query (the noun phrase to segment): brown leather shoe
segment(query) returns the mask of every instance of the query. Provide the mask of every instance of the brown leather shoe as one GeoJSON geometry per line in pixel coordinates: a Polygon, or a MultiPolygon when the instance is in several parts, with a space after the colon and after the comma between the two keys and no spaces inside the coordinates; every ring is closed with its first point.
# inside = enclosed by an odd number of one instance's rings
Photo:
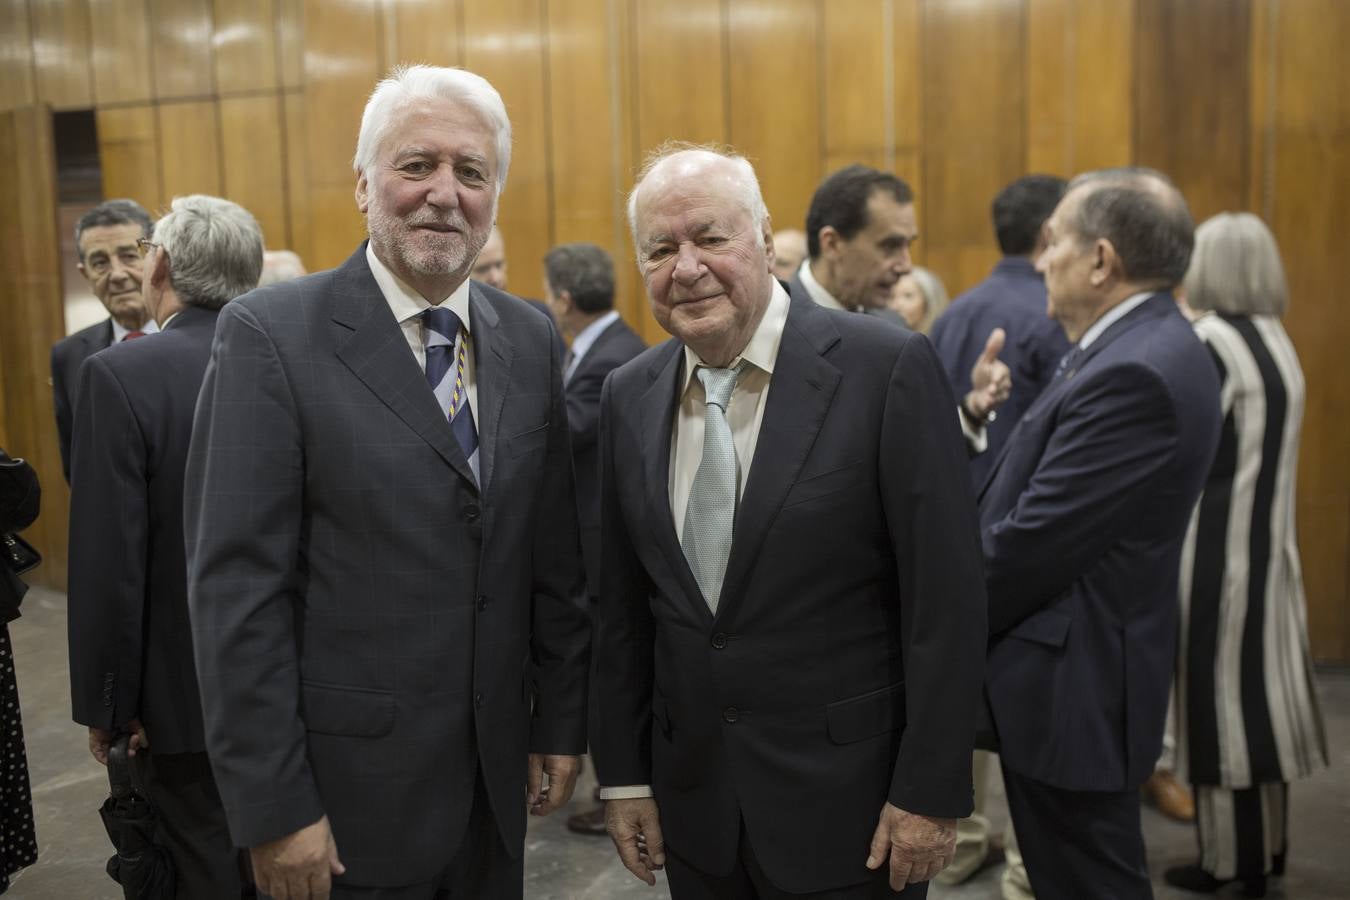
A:
{"type": "Polygon", "coordinates": [[[607,836],[605,809],[603,805],[593,810],[572,815],[566,821],[566,828],[572,832],[585,835],[598,836],[607,836]]]}
{"type": "Polygon", "coordinates": [[[1166,816],[1181,822],[1193,822],[1195,818],[1194,800],[1191,791],[1177,780],[1174,774],[1168,770],[1158,769],[1146,781],[1143,786],[1144,797],[1166,816]]]}

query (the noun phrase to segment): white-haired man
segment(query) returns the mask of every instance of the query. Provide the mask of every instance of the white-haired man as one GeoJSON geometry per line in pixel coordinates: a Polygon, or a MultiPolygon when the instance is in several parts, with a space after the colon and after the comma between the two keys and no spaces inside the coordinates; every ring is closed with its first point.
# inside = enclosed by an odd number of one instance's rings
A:
{"type": "Polygon", "coordinates": [[[249,848],[261,890],[289,900],[330,895],[344,898],[521,897],[525,810],[544,815],[568,801],[584,748],[589,635],[561,372],[553,328],[544,316],[504,292],[468,280],[491,227],[510,161],[510,126],[500,96],[483,78],[463,71],[414,65],[380,82],[365,108],[355,160],[357,206],[366,216],[370,240],[339,268],[257,291],[223,313],[197,416],[188,480],[187,521],[193,625],[212,760],[235,840],[249,848]]]}
{"type": "Polygon", "coordinates": [[[81,368],[72,463],[68,610],[70,675],[74,720],[89,727],[90,751],[102,763],[118,733],[128,733],[140,779],[157,808],[160,837],[176,868],[179,897],[238,900],[244,890],[241,861],[230,836],[209,764],[188,619],[183,519],[184,475],[194,411],[221,307],[256,286],[263,263],[263,237],[254,216],[238,205],[214,196],[179,197],[154,227],[153,238],[139,240],[137,272],[144,308],[164,332],[153,340],[120,343],[90,357],[81,368]]]}
{"type": "Polygon", "coordinates": [[[597,704],[592,740],[612,835],[626,867],[650,883],[665,864],[674,898],[922,897],[926,882],[952,858],[956,819],[972,810],[970,763],[986,632],[974,507],[951,390],[925,338],[790,296],[771,275],[770,225],[752,167],[745,159],[696,148],[662,154],[644,170],[628,206],[639,262],[656,320],[674,337],[612,373],[602,400],[602,557],[597,655],[597,704]]]}

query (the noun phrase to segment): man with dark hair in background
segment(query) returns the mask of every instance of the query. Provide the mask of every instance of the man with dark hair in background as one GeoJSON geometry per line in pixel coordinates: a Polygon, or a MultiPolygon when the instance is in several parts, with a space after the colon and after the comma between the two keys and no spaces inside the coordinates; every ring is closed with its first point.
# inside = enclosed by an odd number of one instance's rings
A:
{"type": "MultiPolygon", "coordinates": [[[[555,246],[544,258],[547,305],[572,343],[564,358],[564,387],[571,438],[582,549],[588,593],[593,609],[597,600],[601,544],[598,440],[601,391],[608,374],[645,350],[647,346],[614,309],[615,280],[612,259],[601,247],[586,242],[555,246]]],[[[603,805],[568,818],[566,825],[572,832],[602,836],[607,833],[603,805]]]]}
{"type": "Polygon", "coordinates": [[[1122,168],[1075,178],[1046,225],[1046,246],[1036,263],[1046,280],[1049,310],[1073,345],[1048,385],[1022,418],[993,466],[979,498],[991,635],[985,686],[1012,816],[1033,890],[1040,900],[1151,896],[1137,793],[1159,756],[1175,658],[1178,613],[1177,582],[1183,537],[1218,443],[1220,423],[1219,388],[1214,364],[1170,295],[1187,270],[1194,230],[1184,199],[1165,177],[1150,170],[1122,168]]]}
{"type": "Polygon", "coordinates": [[[70,528],[69,640],[73,718],[89,728],[90,751],[102,764],[119,733],[129,732],[139,775],[158,811],[160,841],[167,847],[177,872],[179,897],[239,899],[245,882],[242,858],[231,842],[220,797],[209,764],[188,618],[186,561],[183,536],[184,475],[195,407],[221,307],[256,286],[263,263],[263,239],[256,219],[240,206],[219,198],[197,195],[176,199],[144,248],[143,307],[165,331],[157,339],[116,346],[94,356],[82,367],[73,459],[70,528]]]}
{"type": "Polygon", "coordinates": [[[81,217],[74,228],[80,272],[88,281],[94,293],[110,314],[110,318],[68,336],[55,344],[51,354],[53,396],[63,470],[68,483],[71,476],[70,462],[72,419],[77,400],[76,391],[78,373],[84,360],[93,354],[121,341],[157,331],[158,327],[146,310],[141,293],[141,257],[137,249],[137,239],[148,238],[154,225],[150,216],[137,202],[126,199],[114,199],[100,204],[81,217]]]}

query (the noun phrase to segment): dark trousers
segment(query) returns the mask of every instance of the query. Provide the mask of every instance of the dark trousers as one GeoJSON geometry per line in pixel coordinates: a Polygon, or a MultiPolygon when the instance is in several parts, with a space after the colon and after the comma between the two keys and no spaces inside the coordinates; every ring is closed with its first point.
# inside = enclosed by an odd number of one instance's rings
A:
{"type": "Polygon", "coordinates": [[[523,853],[513,858],[503,843],[498,826],[492,813],[480,770],[475,780],[475,793],[465,836],[452,861],[437,879],[419,884],[391,887],[369,887],[349,884],[340,878],[334,880],[331,900],[523,900],[523,853]]]}
{"type": "Polygon", "coordinates": [[[1146,900],[1153,897],[1146,864],[1138,791],[1068,791],[1010,771],[1005,765],[1003,771],[1008,803],[1029,879],[1037,900],[1146,900]]]}
{"type": "MultiPolygon", "coordinates": [[[[906,900],[923,900],[927,894],[928,883],[912,884],[899,893],[891,890],[888,883],[889,869],[885,864],[866,882],[825,891],[800,894],[784,891],[772,884],[758,861],[742,824],[737,857],[731,874],[718,876],[699,871],[667,847],[666,871],[672,900],[880,900],[884,898],[902,898],[906,900]]],[[[859,864],[867,857],[868,847],[860,847],[859,864]]]]}
{"type": "Polygon", "coordinates": [[[134,759],[137,778],[155,808],[157,817],[156,842],[167,850],[176,870],[176,896],[182,900],[233,900],[254,896],[246,853],[235,848],[230,838],[222,803],[205,753],[168,754],[140,751],[134,759]]]}

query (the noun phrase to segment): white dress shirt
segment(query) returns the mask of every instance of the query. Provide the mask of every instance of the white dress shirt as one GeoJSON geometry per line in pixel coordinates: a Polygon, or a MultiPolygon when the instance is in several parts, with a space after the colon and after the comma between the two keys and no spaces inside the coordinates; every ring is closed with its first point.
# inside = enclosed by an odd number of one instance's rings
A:
{"type": "Polygon", "coordinates": [[[810,259],[806,258],[802,263],[798,271],[798,275],[809,296],[819,305],[831,309],[842,310],[846,309],[837,299],[816,280],[810,268],[810,259]]]}
{"type": "Polygon", "coordinates": [[[615,310],[611,310],[582,329],[573,340],[570,348],[571,354],[570,362],[564,373],[564,382],[570,380],[580,362],[602,333],[615,321],[619,319],[619,313],[615,310]]]}
{"type": "Polygon", "coordinates": [[[1077,347],[1080,351],[1085,350],[1112,325],[1151,297],[1156,291],[1150,290],[1134,294],[1106,312],[1095,321],[1082,336],[1078,342],[1077,347]]]}
{"type": "MultiPolygon", "coordinates": [[[[727,416],[738,463],[737,498],[742,497],[757,443],[773,371],[786,323],[790,300],[780,284],[775,279],[768,307],[745,349],[727,366],[732,369],[743,360],[749,364],[737,380],[728,405],[727,416]]],[[[695,474],[702,457],[706,401],[702,382],[694,376],[696,368],[704,364],[695,352],[686,345],[680,381],[680,401],[676,410],[670,451],[669,490],[675,534],[682,537],[684,520],[695,474]]],[[[601,787],[601,800],[635,799],[654,796],[649,785],[601,787]]]]}
{"type": "MultiPolygon", "coordinates": [[[[458,316],[463,328],[456,340],[455,353],[457,359],[463,337],[470,334],[469,297],[469,280],[467,279],[446,298],[435,304],[431,303],[402,281],[378,259],[371,245],[367,244],[366,257],[374,278],[402,331],[419,368],[425,371],[426,360],[425,343],[425,328],[420,317],[423,312],[434,305],[447,308],[458,316]]],[[[477,410],[476,369],[473,343],[470,339],[465,345],[465,378],[469,408],[475,419],[475,427],[478,422],[477,410]]]]}

